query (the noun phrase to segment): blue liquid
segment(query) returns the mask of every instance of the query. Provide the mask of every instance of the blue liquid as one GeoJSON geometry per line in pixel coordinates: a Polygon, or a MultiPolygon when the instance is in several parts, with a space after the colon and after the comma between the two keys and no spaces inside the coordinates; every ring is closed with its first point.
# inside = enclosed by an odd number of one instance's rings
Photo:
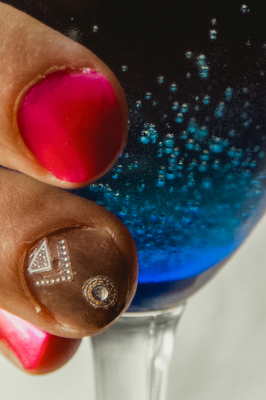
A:
{"type": "Polygon", "coordinates": [[[263,121],[249,104],[261,103],[263,94],[254,87],[225,89],[221,96],[213,100],[204,93],[197,101],[200,108],[196,115],[192,100],[182,104],[184,120],[181,126],[175,122],[175,110],[168,111],[165,123],[172,126],[162,132],[155,124],[143,123],[137,131],[134,125],[130,128],[128,145],[114,168],[100,181],[78,191],[82,195],[96,201],[116,214],[126,225],[135,239],[138,250],[140,266],[139,284],[152,284],[162,282],[174,282],[195,277],[225,259],[236,250],[249,233],[262,214],[265,195],[265,141],[263,121]],[[206,98],[210,99],[206,106],[206,98]]]}
{"type": "Polygon", "coordinates": [[[135,13],[135,2],[129,2],[126,9],[119,3],[119,24],[115,22],[117,7],[110,2],[108,12],[99,8],[99,33],[91,34],[86,44],[114,70],[127,94],[130,114],[129,136],[127,146],[114,168],[99,181],[75,192],[106,207],[120,218],[130,231],[137,245],[140,265],[139,289],[133,304],[134,310],[168,306],[176,301],[175,293],[181,293],[179,300],[186,297],[191,286],[191,294],[199,278],[224,261],[241,245],[261,216],[265,207],[266,181],[266,80],[262,69],[266,61],[264,45],[266,41],[266,30],[259,8],[241,6],[235,1],[204,4],[195,0],[189,0],[189,4],[169,1],[162,8],[160,0],[139,5],[139,10],[135,13]],[[149,302],[149,298],[157,299],[153,306],[149,302]],[[148,6],[149,18],[142,9],[148,6]]]}

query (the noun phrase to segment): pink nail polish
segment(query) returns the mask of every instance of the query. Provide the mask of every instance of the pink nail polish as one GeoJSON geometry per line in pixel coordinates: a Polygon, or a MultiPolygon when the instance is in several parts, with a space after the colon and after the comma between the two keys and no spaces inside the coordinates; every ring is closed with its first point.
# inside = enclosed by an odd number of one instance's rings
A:
{"type": "Polygon", "coordinates": [[[48,341],[49,334],[37,328],[25,321],[3,310],[0,310],[0,338],[16,356],[22,365],[27,370],[35,369],[44,350],[47,339],[48,341]]]}
{"type": "Polygon", "coordinates": [[[0,308],[0,341],[6,349],[10,358],[24,370],[34,374],[41,374],[53,371],[66,363],[75,353],[81,341],[80,339],[70,339],[58,337],[50,334],[38,328],[26,321],[0,308]]]}
{"type": "Polygon", "coordinates": [[[112,86],[102,74],[87,68],[82,70],[70,70],[58,71],[51,73],[31,87],[23,97],[18,110],[17,119],[19,131],[25,144],[42,165],[58,179],[76,183],[86,182],[94,179],[105,172],[116,159],[122,149],[124,137],[124,125],[122,113],[117,97],[112,86]]]}

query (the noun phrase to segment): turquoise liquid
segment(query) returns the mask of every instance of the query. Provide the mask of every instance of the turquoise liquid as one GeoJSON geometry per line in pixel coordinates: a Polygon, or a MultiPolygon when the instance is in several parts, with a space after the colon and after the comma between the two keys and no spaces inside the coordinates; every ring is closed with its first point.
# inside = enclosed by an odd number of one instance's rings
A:
{"type": "MultiPolygon", "coordinates": [[[[261,215],[265,196],[265,148],[264,121],[255,113],[254,104],[264,101],[252,86],[240,88],[226,88],[218,99],[206,101],[207,94],[191,99],[179,106],[182,114],[182,122],[175,121],[177,110],[168,108],[164,123],[172,127],[161,129],[154,124],[145,123],[137,130],[135,124],[130,128],[129,141],[133,140],[134,144],[133,148],[128,145],[115,167],[100,181],[78,191],[82,195],[95,200],[115,213],[127,226],[135,239],[139,253],[140,269],[139,283],[174,281],[191,278],[201,273],[227,257],[241,244],[261,215]]],[[[176,107],[178,95],[173,96],[170,88],[169,95],[172,99],[171,103],[176,107]]],[[[151,99],[142,101],[148,103],[151,99]]]]}

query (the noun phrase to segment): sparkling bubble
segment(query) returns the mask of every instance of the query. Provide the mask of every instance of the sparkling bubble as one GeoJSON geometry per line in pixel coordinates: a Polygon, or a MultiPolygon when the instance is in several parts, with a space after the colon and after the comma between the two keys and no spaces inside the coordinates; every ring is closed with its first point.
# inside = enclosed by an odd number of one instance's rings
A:
{"type": "Polygon", "coordinates": [[[206,179],[202,181],[202,187],[205,189],[211,189],[212,187],[212,183],[210,179],[206,179]]]}
{"type": "Polygon", "coordinates": [[[176,92],[177,90],[177,84],[176,83],[172,83],[170,86],[170,91],[172,92],[176,92]]]}
{"type": "Polygon", "coordinates": [[[98,26],[96,25],[94,25],[92,29],[94,33],[97,33],[98,31],[98,26]]]}
{"type": "Polygon", "coordinates": [[[162,178],[159,177],[155,184],[156,184],[157,187],[161,187],[165,185],[165,182],[164,177],[162,178]]]}
{"type": "Polygon", "coordinates": [[[187,169],[191,170],[193,169],[197,166],[197,162],[194,158],[190,164],[189,163],[189,168],[187,169]]]}
{"type": "Polygon", "coordinates": [[[175,119],[176,122],[178,123],[182,123],[183,121],[183,114],[182,113],[178,113],[175,119]]]}
{"type": "Polygon", "coordinates": [[[172,172],[166,174],[166,178],[169,180],[173,180],[175,178],[175,174],[172,172]]]}
{"type": "Polygon", "coordinates": [[[192,52],[191,51],[187,51],[185,54],[185,55],[187,59],[191,59],[192,57],[192,52]]]}
{"type": "Polygon", "coordinates": [[[208,105],[210,102],[210,96],[206,96],[208,95],[204,96],[203,100],[203,104],[206,105],[208,105]]]}
{"type": "Polygon", "coordinates": [[[205,63],[206,61],[206,56],[204,54],[200,54],[198,57],[198,63],[205,63]]]}
{"type": "Polygon", "coordinates": [[[150,143],[150,140],[148,136],[143,135],[142,137],[141,135],[139,139],[141,143],[146,144],[150,143]]]}
{"type": "Polygon", "coordinates": [[[223,151],[224,145],[222,138],[218,137],[212,137],[211,142],[210,140],[209,146],[210,150],[214,153],[221,153],[223,151]]]}
{"type": "Polygon", "coordinates": [[[229,134],[230,137],[235,137],[236,133],[234,129],[231,129],[228,134],[229,134]]]}
{"type": "Polygon", "coordinates": [[[137,189],[140,193],[143,192],[144,188],[145,188],[145,184],[143,182],[142,184],[137,186],[137,189]]]}
{"type": "Polygon", "coordinates": [[[224,139],[223,141],[223,145],[224,147],[228,147],[229,143],[230,143],[228,139],[224,139]]]}
{"type": "Polygon", "coordinates": [[[179,106],[179,103],[178,102],[174,102],[172,106],[173,111],[174,110],[178,110],[179,106]]]}
{"type": "Polygon", "coordinates": [[[191,73],[189,71],[186,75],[187,78],[190,78],[191,77],[191,73]]]}
{"type": "Polygon", "coordinates": [[[249,13],[250,11],[247,5],[243,4],[242,6],[241,4],[240,10],[241,12],[245,14],[245,13],[249,13]]]}
{"type": "Polygon", "coordinates": [[[194,147],[194,140],[193,139],[189,139],[186,144],[186,148],[189,150],[192,150],[194,147]]]}
{"type": "Polygon", "coordinates": [[[236,158],[235,157],[232,161],[232,166],[235,167],[235,166],[239,165],[239,160],[236,158]]]}
{"type": "Polygon", "coordinates": [[[196,144],[194,149],[197,151],[200,151],[201,149],[200,145],[198,143],[196,144]]]}
{"type": "Polygon", "coordinates": [[[126,72],[128,70],[128,66],[127,65],[123,65],[121,68],[123,72],[126,72]]]}
{"type": "Polygon", "coordinates": [[[185,131],[183,131],[181,135],[181,139],[186,140],[188,135],[187,136],[187,132],[185,131]]]}
{"type": "Polygon", "coordinates": [[[232,97],[233,93],[233,89],[230,87],[228,87],[225,91],[225,96],[227,101],[230,101],[232,97]]]}
{"type": "Polygon", "coordinates": [[[217,19],[215,18],[214,17],[211,21],[212,26],[215,26],[217,23],[217,19]]]}
{"type": "Polygon", "coordinates": [[[168,147],[173,147],[174,145],[174,135],[170,133],[168,133],[165,137],[163,141],[163,144],[168,147]]]}
{"type": "Polygon", "coordinates": [[[215,116],[219,118],[223,116],[224,114],[225,107],[225,103],[224,102],[220,102],[217,106],[217,107],[215,111],[215,116]]]}
{"type": "Polygon", "coordinates": [[[243,123],[243,125],[246,129],[252,122],[252,119],[249,119],[243,123]]]}
{"type": "Polygon", "coordinates": [[[176,158],[175,154],[171,154],[171,155],[168,161],[169,161],[170,164],[174,164],[176,160],[176,158]]]}
{"type": "Polygon", "coordinates": [[[200,155],[201,160],[205,161],[209,160],[210,156],[209,152],[208,150],[204,150],[201,155],[201,157],[200,155]]]}
{"type": "Polygon", "coordinates": [[[145,96],[145,98],[149,100],[150,98],[151,100],[151,92],[147,92],[145,96]]]}
{"type": "Polygon", "coordinates": [[[215,40],[217,37],[217,30],[213,29],[212,28],[209,32],[209,37],[211,40],[215,40]]]}
{"type": "Polygon", "coordinates": [[[198,126],[195,118],[191,118],[189,122],[188,123],[188,132],[193,133],[198,132],[196,131],[200,128],[198,126]]]}
{"type": "Polygon", "coordinates": [[[228,156],[232,158],[236,156],[236,151],[235,147],[231,147],[228,151],[228,153],[227,151],[228,156]]]}
{"type": "Polygon", "coordinates": [[[187,183],[189,187],[191,187],[195,185],[195,181],[194,176],[192,173],[188,175],[188,179],[187,183]]]}
{"type": "Polygon", "coordinates": [[[182,113],[186,113],[188,111],[189,107],[187,103],[183,103],[181,107],[181,111],[182,113]]]}
{"type": "Polygon", "coordinates": [[[157,79],[158,83],[161,84],[164,82],[164,76],[158,76],[157,79]]]}
{"type": "Polygon", "coordinates": [[[121,165],[117,165],[116,167],[116,171],[117,173],[121,173],[123,170],[123,166],[121,165]]]}
{"type": "Polygon", "coordinates": [[[177,167],[178,170],[182,170],[183,168],[183,160],[180,160],[177,167]]]}
{"type": "Polygon", "coordinates": [[[205,139],[208,135],[208,130],[207,126],[202,126],[198,132],[197,131],[197,136],[199,140],[201,140],[205,139]]]}
{"type": "Polygon", "coordinates": [[[199,76],[203,79],[204,79],[208,78],[209,74],[209,68],[206,64],[206,66],[200,66],[199,71],[199,76]]]}
{"type": "Polygon", "coordinates": [[[220,161],[221,160],[215,160],[212,165],[212,167],[216,170],[220,169],[221,164],[220,161]]]}
{"type": "Polygon", "coordinates": [[[142,104],[141,100],[137,100],[139,101],[136,101],[136,107],[139,108],[143,105],[142,104]]]}
{"type": "Polygon", "coordinates": [[[207,164],[204,160],[199,166],[198,168],[200,172],[206,172],[207,170],[207,164]]]}

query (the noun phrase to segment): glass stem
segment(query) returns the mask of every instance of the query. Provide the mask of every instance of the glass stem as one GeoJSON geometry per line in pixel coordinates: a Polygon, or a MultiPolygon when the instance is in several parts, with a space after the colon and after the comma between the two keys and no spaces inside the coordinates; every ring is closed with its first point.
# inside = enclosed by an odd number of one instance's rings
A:
{"type": "Polygon", "coordinates": [[[92,337],[92,343],[94,358],[94,364],[96,400],[166,400],[167,383],[168,371],[173,351],[176,327],[184,309],[184,303],[173,309],[161,311],[141,312],[129,312],[125,314],[112,326],[102,333],[92,337]]]}

